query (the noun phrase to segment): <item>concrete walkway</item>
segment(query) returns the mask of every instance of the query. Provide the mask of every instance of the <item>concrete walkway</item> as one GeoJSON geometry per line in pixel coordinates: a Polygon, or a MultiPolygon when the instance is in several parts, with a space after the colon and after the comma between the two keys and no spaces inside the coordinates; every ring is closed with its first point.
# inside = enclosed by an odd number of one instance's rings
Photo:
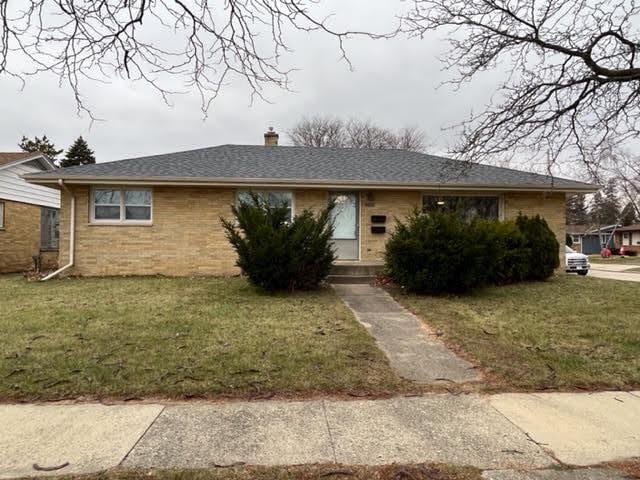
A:
{"type": "Polygon", "coordinates": [[[626,264],[604,263],[597,263],[593,262],[595,263],[591,263],[591,269],[596,269],[600,271],[620,272],[624,272],[630,270],[640,268],[640,264],[626,264]]]}
{"type": "Polygon", "coordinates": [[[339,284],[333,286],[337,293],[354,313],[359,322],[365,326],[376,340],[379,346],[389,359],[391,366],[404,378],[425,384],[441,382],[451,382],[460,383],[480,380],[480,375],[469,362],[459,357],[445,346],[439,338],[424,325],[422,321],[399,304],[383,289],[364,284],[339,284]]]}
{"type": "Polygon", "coordinates": [[[588,275],[593,277],[606,279],[636,282],[640,282],[640,272],[631,272],[628,270],[636,269],[640,266],[636,265],[634,266],[620,265],[597,264],[593,263],[588,275]]]}
{"type": "Polygon", "coordinates": [[[580,476],[558,476],[552,471],[562,463],[584,465],[640,455],[640,393],[609,392],[598,394],[506,394],[493,396],[433,394],[420,397],[400,397],[383,400],[338,401],[324,400],[290,402],[280,401],[107,406],[94,404],[44,405],[1,405],[0,410],[0,478],[48,474],[73,474],[94,472],[119,466],[131,468],[189,468],[227,466],[235,464],[286,465],[314,463],[375,464],[436,462],[475,466],[487,471],[485,478],[499,480],[523,478],[535,480],[615,479],[614,475],[602,476],[600,471],[579,471],[580,476]],[[50,472],[36,471],[34,464],[44,468],[61,467],[50,472]],[[525,474],[520,471],[552,469],[525,474]]]}

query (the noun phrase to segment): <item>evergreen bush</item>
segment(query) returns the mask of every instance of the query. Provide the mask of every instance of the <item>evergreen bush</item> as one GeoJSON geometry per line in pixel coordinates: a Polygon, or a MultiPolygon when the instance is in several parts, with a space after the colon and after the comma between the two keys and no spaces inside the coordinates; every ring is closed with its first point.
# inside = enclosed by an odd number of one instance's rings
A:
{"type": "Polygon", "coordinates": [[[538,215],[534,217],[528,217],[520,214],[516,220],[516,225],[525,238],[525,248],[530,250],[529,254],[528,271],[527,279],[532,280],[544,280],[550,277],[559,266],[559,244],[554,233],[550,229],[546,221],[538,215]]]}
{"type": "Polygon", "coordinates": [[[468,225],[455,215],[436,213],[426,215],[416,210],[407,219],[406,223],[399,222],[387,243],[385,255],[386,273],[397,283],[405,287],[410,291],[424,293],[465,292],[487,281],[490,277],[487,267],[491,254],[487,249],[487,244],[479,238],[484,235],[478,221],[468,225]]]}
{"type": "Polygon", "coordinates": [[[386,273],[394,282],[413,292],[422,293],[463,293],[485,284],[505,284],[528,280],[543,280],[551,276],[559,264],[559,243],[545,221],[538,216],[531,218],[521,215],[514,221],[494,221],[476,220],[466,222],[454,213],[425,213],[415,210],[404,222],[398,221],[395,229],[386,245],[385,257],[386,273]]]}
{"type": "Polygon", "coordinates": [[[304,211],[290,220],[287,207],[283,205],[269,205],[257,195],[251,195],[251,201],[232,206],[233,220],[221,219],[227,237],[238,255],[237,264],[252,283],[268,291],[285,290],[289,291],[315,289],[328,275],[335,257],[331,238],[333,229],[330,217],[331,205],[314,215],[309,209],[304,211]]]}

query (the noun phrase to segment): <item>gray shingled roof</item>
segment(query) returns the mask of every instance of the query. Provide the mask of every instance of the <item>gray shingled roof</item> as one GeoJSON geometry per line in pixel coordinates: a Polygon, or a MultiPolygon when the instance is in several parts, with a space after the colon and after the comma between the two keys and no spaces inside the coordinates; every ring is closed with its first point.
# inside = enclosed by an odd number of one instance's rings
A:
{"type": "Polygon", "coordinates": [[[471,164],[435,156],[400,150],[374,150],[280,146],[274,147],[251,145],[222,145],[215,147],[66,168],[46,173],[30,175],[24,178],[37,182],[54,179],[79,180],[118,180],[197,181],[209,181],[259,183],[277,182],[318,184],[407,185],[444,185],[454,187],[545,188],[595,190],[596,186],[576,181],[487,165],[471,164]]]}

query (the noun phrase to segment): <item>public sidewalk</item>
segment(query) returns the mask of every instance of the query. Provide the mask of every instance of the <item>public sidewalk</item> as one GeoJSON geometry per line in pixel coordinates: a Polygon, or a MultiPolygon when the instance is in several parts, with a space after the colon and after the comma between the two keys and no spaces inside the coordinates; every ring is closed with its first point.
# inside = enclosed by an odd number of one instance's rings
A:
{"type": "MultiPolygon", "coordinates": [[[[506,470],[536,470],[568,465],[588,465],[640,455],[640,392],[608,392],[602,393],[501,394],[492,396],[435,394],[379,400],[340,401],[336,400],[150,404],[105,405],[89,404],[0,405],[0,478],[48,474],[90,473],[115,467],[172,468],[202,468],[237,464],[282,465],[318,463],[373,464],[438,462],[474,466],[487,471],[487,478],[519,478],[506,470]],[[65,466],[49,473],[35,470],[34,465],[47,468],[65,466]]],[[[521,478],[552,478],[536,473],[521,478]]]]}

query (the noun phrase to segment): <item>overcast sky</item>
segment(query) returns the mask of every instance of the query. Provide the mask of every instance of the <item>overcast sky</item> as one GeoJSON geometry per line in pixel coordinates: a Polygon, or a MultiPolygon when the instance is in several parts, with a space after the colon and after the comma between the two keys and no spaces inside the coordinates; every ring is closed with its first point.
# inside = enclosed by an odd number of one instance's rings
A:
{"type": "MultiPolygon", "coordinates": [[[[82,89],[86,102],[103,121],[90,124],[89,119],[77,115],[72,93],[66,86],[59,87],[57,78],[50,76],[29,77],[23,91],[16,80],[0,76],[1,109],[0,122],[0,151],[17,150],[17,143],[22,135],[33,136],[46,134],[60,148],[66,148],[79,135],[83,135],[94,150],[99,162],[229,143],[253,144],[262,143],[262,135],[268,126],[273,126],[281,135],[281,143],[288,143],[285,132],[303,115],[322,114],[369,119],[382,126],[393,128],[414,125],[425,131],[433,153],[445,153],[454,136],[443,128],[466,118],[472,110],[481,109],[489,99],[501,77],[501,71],[488,74],[455,93],[450,86],[437,87],[442,81],[452,78],[452,73],[443,72],[438,57],[447,52],[442,33],[422,39],[367,40],[359,39],[347,42],[347,49],[354,68],[352,72],[342,60],[335,40],[323,35],[291,32],[288,38],[295,52],[285,57],[285,64],[300,69],[292,74],[294,92],[268,91],[269,104],[258,100],[250,105],[249,91],[241,80],[232,81],[213,105],[207,119],[203,120],[199,99],[196,94],[173,96],[174,107],[165,106],[160,97],[145,84],[114,79],[110,84],[84,83],[82,89]]],[[[321,12],[334,14],[333,24],[383,32],[393,27],[396,17],[409,3],[396,0],[334,0],[322,2],[321,12]]]]}

